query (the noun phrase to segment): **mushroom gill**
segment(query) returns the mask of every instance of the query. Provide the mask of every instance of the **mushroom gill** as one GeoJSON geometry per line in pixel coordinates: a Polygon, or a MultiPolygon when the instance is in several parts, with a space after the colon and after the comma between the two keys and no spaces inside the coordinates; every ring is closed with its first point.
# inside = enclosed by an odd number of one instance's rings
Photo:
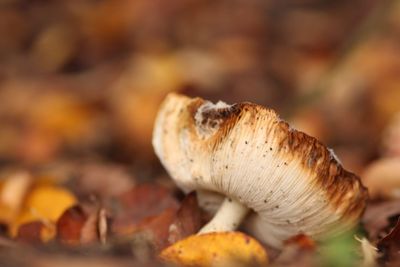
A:
{"type": "Polygon", "coordinates": [[[226,198],[214,218],[201,232],[233,230],[244,220],[249,209],[252,214],[246,224],[259,239],[275,247],[280,247],[283,241],[296,234],[303,233],[318,239],[324,235],[343,231],[356,225],[366,205],[367,192],[357,176],[343,169],[333,152],[313,137],[291,128],[287,123],[281,120],[273,110],[251,103],[243,103],[228,105],[222,102],[213,104],[200,98],[193,98],[171,93],[164,101],[160,108],[155,124],[153,135],[153,146],[158,157],[176,184],[186,192],[195,191],[218,193],[226,198]]]}

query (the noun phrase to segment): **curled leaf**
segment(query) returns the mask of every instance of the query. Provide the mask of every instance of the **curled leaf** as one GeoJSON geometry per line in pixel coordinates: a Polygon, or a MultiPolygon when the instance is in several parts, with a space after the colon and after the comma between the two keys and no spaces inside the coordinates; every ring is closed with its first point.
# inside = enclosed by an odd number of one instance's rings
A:
{"type": "Polygon", "coordinates": [[[80,206],[73,206],[65,211],[57,221],[57,237],[62,243],[67,244],[77,244],[80,242],[82,229],[83,228],[88,217],[80,206]]]}
{"type": "Polygon", "coordinates": [[[260,243],[251,237],[239,232],[218,232],[199,235],[193,235],[170,246],[163,250],[160,255],[160,258],[166,262],[180,266],[238,266],[265,266],[268,262],[268,256],[265,250],[260,243]]]}

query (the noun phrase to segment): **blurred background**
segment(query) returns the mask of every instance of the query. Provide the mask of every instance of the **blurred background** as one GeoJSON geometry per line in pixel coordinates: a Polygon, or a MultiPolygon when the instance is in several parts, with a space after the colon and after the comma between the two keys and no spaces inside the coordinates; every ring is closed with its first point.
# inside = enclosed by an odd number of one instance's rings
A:
{"type": "MultiPolygon", "coordinates": [[[[347,169],[360,175],[374,202],[368,207],[362,221],[371,240],[375,245],[394,224],[400,213],[400,0],[287,0],[283,1],[263,0],[67,0],[0,0],[0,260],[2,266],[25,266],[19,261],[26,256],[26,266],[71,266],[71,256],[57,263],[33,265],[27,249],[16,250],[12,238],[30,243],[49,242],[53,244],[98,244],[115,237],[131,238],[123,251],[120,244],[107,241],[115,251],[111,260],[121,260],[121,255],[128,255],[126,265],[110,265],[102,257],[106,251],[101,246],[95,257],[96,264],[90,266],[131,266],[132,252],[136,259],[149,257],[140,235],[144,228],[153,233],[150,245],[159,249],[201,229],[200,210],[192,195],[181,202],[183,196],[166,174],[153,152],[151,138],[154,119],[161,102],[170,91],[230,103],[251,101],[274,109],[294,127],[314,136],[333,149],[347,169]],[[170,239],[169,227],[174,220],[180,223],[178,207],[185,212],[186,225],[190,225],[179,238],[170,239]],[[139,184],[147,181],[153,182],[144,186],[139,184]]],[[[306,260],[290,256],[293,266],[311,266],[307,254],[300,251],[306,260]]],[[[390,258],[397,259],[391,266],[400,266],[398,238],[390,258]]],[[[343,259],[335,252],[345,243],[339,243],[332,251],[333,259],[343,259]]],[[[351,266],[339,263],[328,266],[351,266]]],[[[89,255],[87,250],[79,255],[89,255]]]]}
{"type": "Polygon", "coordinates": [[[2,173],[14,168],[43,169],[64,175],[84,162],[101,163],[108,162],[122,164],[144,179],[161,172],[161,168],[153,153],[150,141],[154,117],[160,103],[167,93],[175,91],[216,101],[221,100],[229,103],[250,101],[273,108],[295,127],[315,136],[334,149],[347,168],[358,173],[362,172],[367,164],[381,156],[400,155],[400,1],[356,0],[352,1],[324,0],[298,0],[276,1],[236,0],[201,1],[187,0],[95,0],[75,1],[21,0],[0,0],[0,168],[2,173]]]}

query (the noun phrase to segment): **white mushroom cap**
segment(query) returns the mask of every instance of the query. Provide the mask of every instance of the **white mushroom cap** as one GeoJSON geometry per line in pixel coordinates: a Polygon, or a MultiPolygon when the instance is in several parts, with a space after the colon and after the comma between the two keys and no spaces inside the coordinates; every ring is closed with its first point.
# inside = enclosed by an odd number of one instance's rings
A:
{"type": "Polygon", "coordinates": [[[314,138],[290,128],[288,124],[280,119],[274,111],[261,106],[249,103],[230,105],[221,102],[214,104],[199,98],[192,99],[181,95],[170,94],[161,106],[157,117],[153,134],[153,143],[156,153],[171,176],[184,191],[201,190],[216,192],[233,199],[248,207],[255,213],[248,224],[258,238],[272,246],[279,247],[283,241],[296,234],[303,233],[317,238],[322,235],[347,229],[354,226],[358,221],[365,207],[367,192],[357,176],[344,170],[335,157],[326,147],[314,138]]]}

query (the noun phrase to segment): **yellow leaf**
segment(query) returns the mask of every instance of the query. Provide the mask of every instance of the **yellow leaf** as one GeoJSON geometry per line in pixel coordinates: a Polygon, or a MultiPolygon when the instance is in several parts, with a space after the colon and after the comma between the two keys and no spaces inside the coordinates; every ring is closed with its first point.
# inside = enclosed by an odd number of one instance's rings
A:
{"type": "Polygon", "coordinates": [[[50,223],[45,225],[44,226],[41,231],[41,239],[43,242],[47,242],[53,239],[56,235],[56,227],[54,223],[50,223]]]}
{"type": "Polygon", "coordinates": [[[0,182],[0,221],[4,223],[9,223],[14,220],[20,211],[24,201],[26,195],[32,183],[32,177],[28,173],[22,172],[17,172],[0,182]]]}
{"type": "Polygon", "coordinates": [[[200,266],[204,267],[213,266],[264,266],[268,264],[268,256],[265,250],[259,242],[252,238],[240,232],[222,232],[218,233],[210,233],[199,235],[193,235],[170,246],[163,250],[160,255],[160,258],[166,262],[180,266],[200,266]]]}
{"type": "Polygon", "coordinates": [[[68,94],[56,93],[47,93],[36,99],[37,103],[33,107],[31,112],[29,115],[29,119],[33,125],[40,129],[40,132],[49,133],[74,143],[91,132],[92,113],[90,109],[79,100],[80,99],[68,94]]]}
{"type": "MultiPolygon", "coordinates": [[[[12,224],[10,228],[10,233],[12,237],[15,237],[18,231],[19,226],[25,223],[36,221],[41,221],[47,225],[55,223],[66,209],[74,205],[77,201],[74,195],[65,189],[57,186],[46,184],[38,184],[28,195],[23,210],[17,218],[12,224]]],[[[43,234],[47,237],[43,241],[48,241],[53,234],[43,234]]]]}

